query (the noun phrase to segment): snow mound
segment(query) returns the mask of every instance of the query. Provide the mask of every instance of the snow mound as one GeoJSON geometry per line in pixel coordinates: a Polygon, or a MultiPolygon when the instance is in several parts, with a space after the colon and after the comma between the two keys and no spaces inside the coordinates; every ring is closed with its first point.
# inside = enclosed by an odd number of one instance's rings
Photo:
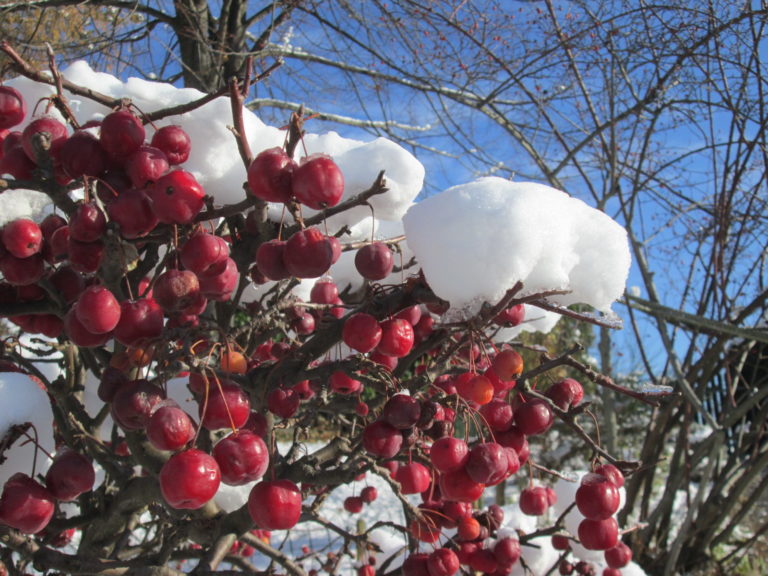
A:
{"type": "MultiPolygon", "coordinates": [[[[415,157],[398,144],[383,138],[367,142],[343,137],[333,131],[323,134],[307,134],[295,157],[298,162],[304,154],[322,153],[330,155],[342,170],[345,180],[343,201],[368,189],[375,181],[379,171],[385,170],[388,192],[373,198],[370,202],[377,219],[399,220],[422,189],[424,177],[424,167],[415,157]]],[[[217,205],[238,203],[245,198],[246,169],[241,158],[231,129],[233,121],[230,98],[223,95],[196,109],[156,121],[157,128],[173,123],[180,126],[190,135],[192,146],[190,157],[181,167],[194,175],[217,205]]],[[[112,75],[95,71],[85,62],[79,60],[62,71],[62,76],[80,86],[91,88],[110,97],[128,99],[144,114],[162,109],[187,104],[203,97],[200,91],[131,77],[124,82],[112,75]]],[[[254,156],[263,150],[283,145],[286,134],[285,130],[264,124],[251,110],[243,109],[243,120],[245,133],[254,156]]],[[[64,91],[79,122],[102,118],[111,111],[103,105],[64,91]]],[[[7,82],[22,93],[29,104],[41,101],[54,93],[53,87],[23,78],[16,78],[7,82]]],[[[351,226],[372,214],[369,206],[362,206],[328,220],[327,226],[333,233],[345,225],[351,226]]],[[[276,205],[270,214],[277,220],[281,217],[282,205],[276,205]]],[[[146,124],[146,141],[151,140],[154,130],[151,124],[146,124]]],[[[14,129],[21,130],[33,117],[29,113],[24,122],[14,129]]],[[[316,212],[305,207],[305,216],[316,212]]],[[[55,109],[50,109],[52,114],[63,119],[55,109]]]]}
{"type": "Polygon", "coordinates": [[[554,290],[567,290],[568,294],[551,297],[550,301],[562,305],[585,303],[601,311],[609,311],[612,303],[623,293],[630,265],[630,255],[625,229],[604,213],[591,207],[582,201],[545,185],[527,182],[514,182],[496,177],[486,177],[467,184],[456,186],[413,205],[403,219],[408,244],[419,262],[430,285],[437,295],[449,301],[454,308],[476,311],[483,302],[496,303],[517,281],[522,282],[525,295],[554,290]]]}

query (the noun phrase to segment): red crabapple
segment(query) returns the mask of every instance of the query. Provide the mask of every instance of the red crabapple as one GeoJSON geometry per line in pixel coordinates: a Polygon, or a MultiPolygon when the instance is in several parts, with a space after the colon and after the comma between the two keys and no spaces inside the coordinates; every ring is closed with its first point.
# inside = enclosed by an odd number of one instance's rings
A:
{"type": "Polygon", "coordinates": [[[549,398],[562,410],[566,411],[571,407],[577,406],[581,403],[584,393],[583,388],[579,382],[571,378],[565,378],[551,385],[544,394],[549,398]]]}
{"type": "Polygon", "coordinates": [[[142,145],[125,159],[124,165],[124,169],[134,187],[139,189],[144,188],[147,184],[155,181],[168,171],[169,167],[169,162],[164,152],[156,147],[142,145]]]}
{"type": "Polygon", "coordinates": [[[473,502],[481,496],[485,488],[484,484],[474,481],[468,474],[464,468],[443,473],[440,477],[439,484],[442,495],[445,500],[452,500],[462,502],[473,502]]]}
{"type": "Polygon", "coordinates": [[[91,490],[95,482],[95,472],[91,461],[85,456],[71,449],[62,449],[55,457],[45,476],[46,487],[55,498],[61,501],[72,501],[82,494],[91,490]]]}
{"type": "Polygon", "coordinates": [[[71,341],[76,345],[82,347],[97,347],[106,344],[112,337],[111,333],[96,334],[88,330],[80,321],[77,316],[77,305],[75,304],[67,313],[64,318],[64,330],[71,341]]]}
{"type": "Polygon", "coordinates": [[[50,139],[50,153],[55,155],[58,149],[67,139],[67,128],[62,122],[51,116],[43,115],[35,118],[22,130],[21,145],[28,158],[35,162],[39,161],[36,155],[35,144],[36,138],[38,134],[46,134],[50,139]]]}
{"type": "Polygon", "coordinates": [[[385,279],[391,273],[394,264],[394,260],[392,252],[388,246],[381,242],[374,242],[361,247],[356,253],[354,262],[357,270],[364,278],[376,281],[385,279]]]}
{"type": "Polygon", "coordinates": [[[153,135],[151,141],[151,146],[158,148],[165,154],[169,164],[176,165],[186,162],[191,152],[191,139],[185,130],[179,126],[173,125],[160,127],[153,135]]]}
{"type": "Polygon", "coordinates": [[[117,325],[120,319],[121,307],[118,301],[109,289],[100,285],[94,285],[85,289],[80,295],[77,302],[76,310],[77,318],[88,331],[94,334],[103,334],[111,332],[117,325]]]}
{"type": "Polygon", "coordinates": [[[267,407],[270,412],[285,419],[293,417],[298,410],[301,399],[300,395],[292,388],[278,388],[271,390],[267,397],[267,407]]]}
{"type": "Polygon", "coordinates": [[[120,232],[124,238],[131,239],[139,238],[147,235],[156,227],[159,221],[155,213],[152,201],[149,196],[144,190],[131,188],[122,192],[106,206],[111,221],[119,225],[120,232]]]}
{"type": "Polygon", "coordinates": [[[146,425],[147,438],[154,447],[160,450],[174,451],[179,450],[189,443],[195,436],[195,426],[187,413],[178,406],[171,404],[158,406],[151,414],[146,425]]]}
{"type": "Polygon", "coordinates": [[[450,436],[444,436],[433,443],[430,449],[430,459],[435,469],[441,472],[447,472],[463,468],[469,459],[469,448],[464,440],[450,436]]]}
{"type": "Polygon", "coordinates": [[[69,230],[70,238],[85,243],[95,242],[103,238],[106,228],[106,217],[102,211],[95,202],[88,202],[79,204],[70,219],[69,226],[69,230]]]}
{"type": "Polygon", "coordinates": [[[0,523],[4,524],[27,534],[34,534],[39,532],[47,526],[52,517],[55,510],[55,498],[48,490],[26,474],[18,472],[11,476],[5,483],[0,499],[0,523]]]}
{"type": "Polygon", "coordinates": [[[292,182],[292,193],[300,203],[317,210],[337,205],[343,195],[344,185],[344,178],[340,169],[329,156],[322,154],[315,154],[303,159],[297,168],[293,171],[292,182]]]}
{"type": "Polygon", "coordinates": [[[399,466],[394,476],[395,481],[400,482],[402,494],[416,494],[424,492],[429,488],[431,480],[431,475],[429,469],[421,463],[416,462],[412,462],[399,466]]]}
{"type": "Polygon", "coordinates": [[[360,495],[364,503],[370,503],[376,500],[378,496],[377,489],[373,486],[367,486],[361,490],[360,495]]]}
{"type": "Polygon", "coordinates": [[[575,495],[575,499],[578,510],[587,518],[598,520],[610,517],[618,510],[620,503],[620,498],[618,489],[607,477],[593,473],[588,473],[583,477],[575,495]]]}
{"type": "Polygon", "coordinates": [[[495,374],[503,381],[511,381],[521,374],[524,365],[523,360],[519,353],[511,348],[507,348],[497,353],[492,360],[491,366],[495,374]]]}
{"type": "Polygon", "coordinates": [[[163,311],[153,298],[141,298],[133,301],[122,301],[121,306],[121,313],[120,320],[114,330],[115,339],[127,346],[134,346],[159,337],[162,332],[164,319],[163,311]]]}
{"type": "Polygon", "coordinates": [[[144,379],[130,381],[118,388],[112,399],[111,414],[116,423],[125,430],[137,430],[145,428],[154,408],[164,400],[166,396],[164,390],[158,386],[144,379]]]}
{"type": "Polygon", "coordinates": [[[227,257],[222,261],[214,264],[198,275],[198,279],[200,288],[200,294],[208,299],[218,301],[224,301],[228,300],[235,289],[239,278],[239,273],[235,262],[231,257],[227,257]]]}
{"type": "Polygon", "coordinates": [[[150,196],[153,201],[156,215],[160,222],[167,224],[187,224],[191,223],[204,206],[205,193],[202,187],[191,173],[178,169],[176,169],[160,177],[148,190],[150,196]]]}
{"type": "Polygon", "coordinates": [[[162,495],[170,507],[178,509],[199,509],[214,497],[219,487],[221,479],[220,471],[215,459],[209,454],[200,450],[192,448],[175,454],[163,465],[158,476],[162,495]]]}
{"type": "Polygon", "coordinates": [[[342,338],[345,344],[354,350],[361,353],[366,353],[372,350],[379,344],[382,334],[382,330],[376,318],[366,313],[357,313],[348,317],[345,321],[342,332],[342,338]]]}
{"type": "Polygon", "coordinates": [[[333,392],[340,394],[356,394],[361,390],[362,384],[360,380],[354,379],[343,371],[337,370],[331,374],[329,381],[330,389],[333,392]]]}
{"type": "Polygon", "coordinates": [[[20,92],[12,87],[4,85],[0,85],[0,130],[9,129],[21,123],[26,115],[26,104],[24,99],[20,92]]]}
{"type": "Polygon", "coordinates": [[[363,446],[368,453],[381,458],[390,458],[396,455],[401,449],[403,442],[403,437],[401,432],[396,428],[384,421],[375,421],[366,426],[363,433],[363,446]]]}
{"type": "Polygon", "coordinates": [[[618,569],[627,566],[632,559],[633,554],[631,548],[622,542],[619,542],[616,546],[605,551],[604,554],[606,562],[610,568],[618,569]]]}
{"type": "Polygon", "coordinates": [[[219,386],[211,386],[206,399],[199,402],[200,424],[208,430],[214,430],[231,427],[237,429],[243,426],[247,421],[250,415],[250,399],[244,389],[239,385],[230,381],[222,380],[219,386]]]}
{"type": "Polygon", "coordinates": [[[180,250],[180,257],[183,267],[197,274],[203,273],[212,266],[225,260],[229,255],[229,247],[226,241],[219,236],[203,232],[199,232],[189,237],[180,250]]]}
{"type": "Polygon", "coordinates": [[[438,548],[430,554],[427,560],[427,566],[430,576],[451,576],[459,571],[460,565],[458,557],[453,550],[446,548],[438,548]]]}
{"type": "Polygon", "coordinates": [[[196,302],[200,294],[200,283],[196,274],[188,270],[168,269],[159,275],[155,280],[153,291],[153,299],[167,312],[174,312],[182,310],[196,302]]]}
{"type": "Polygon", "coordinates": [[[225,437],[215,445],[212,454],[219,465],[224,483],[235,487],[261,478],[267,470],[269,463],[269,452],[266,444],[260,436],[248,430],[241,429],[225,437]]]}
{"type": "Polygon", "coordinates": [[[585,519],[581,521],[578,527],[578,537],[581,544],[588,550],[608,550],[615,547],[618,543],[618,523],[614,517],[600,519],[585,519]]]}
{"type": "Polygon", "coordinates": [[[395,394],[386,402],[380,418],[399,430],[404,430],[415,426],[419,419],[421,412],[421,405],[418,400],[406,394],[395,394]]]}
{"type": "Polygon", "coordinates": [[[253,160],[247,170],[248,187],[251,194],[257,198],[267,202],[276,202],[288,203],[292,196],[292,174],[296,167],[295,163],[282,148],[276,147],[261,151],[253,160]]]}
{"type": "Polygon", "coordinates": [[[541,434],[550,428],[554,420],[554,415],[548,404],[544,401],[537,398],[533,398],[519,405],[514,414],[515,423],[522,433],[528,436],[532,435],[541,434]]]}
{"type": "Polygon", "coordinates": [[[534,486],[523,489],[520,494],[519,505],[521,511],[525,514],[531,516],[540,516],[544,514],[549,507],[549,499],[547,493],[546,488],[542,486],[534,486]]]}
{"type": "Polygon", "coordinates": [[[364,502],[360,496],[350,496],[344,499],[343,505],[344,509],[348,512],[352,514],[356,514],[362,511],[364,504],[364,502]]]}
{"type": "Polygon", "coordinates": [[[284,260],[284,256],[286,245],[285,241],[277,239],[273,239],[260,244],[256,252],[255,259],[255,263],[259,271],[270,280],[277,281],[291,277],[291,273],[286,266],[284,260]]]}
{"type": "Polygon", "coordinates": [[[624,476],[620,470],[614,465],[605,463],[596,467],[594,471],[596,474],[600,474],[606,477],[618,488],[623,487],[625,481],[624,476]]]}
{"type": "Polygon", "coordinates": [[[501,311],[494,317],[493,322],[498,325],[512,327],[519,325],[524,320],[525,312],[524,304],[517,304],[501,311]]]}
{"type": "Polygon", "coordinates": [[[485,442],[474,445],[470,451],[468,460],[465,465],[465,469],[468,475],[476,482],[491,486],[497,484],[506,477],[508,466],[508,462],[506,452],[502,446],[494,442],[485,442]]]}
{"type": "Polygon", "coordinates": [[[412,349],[414,342],[414,337],[413,328],[407,320],[396,318],[392,318],[381,323],[382,335],[376,350],[383,354],[397,358],[401,358],[407,355],[412,349]]]}
{"type": "Polygon", "coordinates": [[[283,255],[283,261],[290,274],[299,278],[314,278],[322,276],[330,267],[333,262],[333,252],[327,236],[318,229],[313,227],[298,231],[287,240],[283,255]]]}
{"type": "Polygon", "coordinates": [[[26,258],[38,253],[41,251],[43,240],[42,230],[37,223],[30,219],[24,218],[20,218],[7,223],[2,229],[2,242],[5,248],[14,256],[18,258],[26,258]]]}
{"type": "Polygon", "coordinates": [[[96,177],[100,176],[106,171],[108,163],[107,155],[98,138],[88,131],[78,130],[62,143],[58,152],[58,159],[65,174],[72,178],[80,178],[84,176],[96,177]]]}
{"type": "Polygon", "coordinates": [[[100,134],[100,140],[103,147],[113,158],[122,159],[134,152],[144,143],[145,135],[145,130],[141,121],[128,110],[123,109],[111,113],[104,117],[101,123],[100,134]]]}
{"type": "Polygon", "coordinates": [[[250,492],[247,505],[251,517],[258,527],[265,530],[284,530],[289,529],[296,525],[301,515],[301,504],[302,500],[301,493],[296,485],[289,480],[281,479],[282,480],[263,481],[255,485],[250,492]]]}

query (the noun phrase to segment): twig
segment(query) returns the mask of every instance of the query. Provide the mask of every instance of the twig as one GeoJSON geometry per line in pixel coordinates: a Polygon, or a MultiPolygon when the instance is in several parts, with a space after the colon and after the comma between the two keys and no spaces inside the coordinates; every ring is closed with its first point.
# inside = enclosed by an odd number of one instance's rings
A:
{"type": "Polygon", "coordinates": [[[581,321],[593,324],[599,326],[612,329],[621,329],[622,325],[621,319],[617,317],[607,316],[599,317],[593,314],[587,314],[574,311],[566,307],[549,302],[543,299],[529,301],[529,303],[533,306],[581,321]]]}
{"type": "Polygon", "coordinates": [[[244,95],[249,91],[250,82],[251,56],[249,57],[246,64],[246,76],[243,82],[243,90],[241,90],[237,78],[230,79],[229,86],[230,99],[236,139],[239,152],[246,169],[250,166],[253,158],[251,150],[246,135],[243,115],[244,103],[244,95]]]}
{"type": "MultiPolygon", "coordinates": [[[[370,244],[371,242],[367,240],[362,241],[346,243],[342,245],[342,251],[347,251],[356,250],[370,244]]],[[[400,235],[395,237],[376,241],[381,244],[393,245],[398,244],[406,239],[405,235],[400,235]]]]}
{"type": "Polygon", "coordinates": [[[8,459],[3,455],[21,436],[25,435],[32,426],[32,422],[27,422],[11,426],[2,438],[0,438],[0,466],[8,459]]]}
{"type": "Polygon", "coordinates": [[[667,393],[645,394],[641,392],[635,391],[617,384],[609,377],[599,373],[575,359],[571,357],[563,358],[565,364],[577,369],[595,383],[599,385],[610,389],[655,407],[659,405],[658,397],[670,395],[667,393]]]}
{"type": "Polygon", "coordinates": [[[306,576],[304,570],[287,556],[278,550],[267,544],[260,539],[249,533],[245,533],[239,538],[260,552],[278,563],[282,567],[294,576],[306,576]]]}

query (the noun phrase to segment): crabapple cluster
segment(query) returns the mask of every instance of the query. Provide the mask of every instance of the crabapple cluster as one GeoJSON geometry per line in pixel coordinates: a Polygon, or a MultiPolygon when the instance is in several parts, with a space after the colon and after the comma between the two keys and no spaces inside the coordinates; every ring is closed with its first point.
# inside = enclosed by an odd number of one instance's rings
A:
{"type": "Polygon", "coordinates": [[[624,475],[619,469],[611,464],[601,464],[595,466],[592,471],[583,475],[575,492],[573,504],[575,510],[568,514],[567,525],[575,528],[575,535],[558,534],[552,538],[552,544],[555,549],[562,552],[561,559],[558,569],[560,574],[596,574],[594,563],[571,558],[572,549],[571,542],[577,542],[585,549],[602,553],[604,563],[608,566],[602,573],[609,576],[619,576],[622,568],[628,565],[632,558],[632,550],[620,540],[620,535],[615,515],[620,505],[620,490],[624,485],[624,475]]]}
{"type": "Polygon", "coordinates": [[[39,483],[36,479],[23,472],[14,473],[5,484],[0,495],[0,522],[27,534],[35,534],[44,530],[53,516],[58,502],[71,502],[81,495],[92,490],[95,482],[95,472],[92,463],[86,456],[65,447],[56,454],[44,478],[44,484],[39,483]]]}
{"type": "MultiPolygon", "coordinates": [[[[295,161],[289,145],[263,150],[246,162],[242,205],[217,207],[191,172],[184,169],[194,143],[180,124],[156,127],[127,105],[83,124],[46,115],[34,117],[20,131],[9,131],[25,121],[27,104],[17,90],[0,85],[0,173],[50,194],[58,209],[39,221],[21,217],[6,223],[0,234],[0,302],[7,318],[27,334],[42,334],[67,351],[67,369],[95,375],[99,414],[72,425],[65,417],[57,420],[61,445],[42,482],[21,471],[5,484],[0,501],[0,524],[38,536],[61,514],[58,502],[80,503],[92,517],[106,512],[98,504],[119,501],[119,489],[148,476],[154,488],[132,515],[148,510],[159,527],[178,527],[174,534],[191,534],[186,552],[216,548],[212,539],[237,528],[239,539],[230,554],[252,554],[253,537],[268,546],[271,531],[289,530],[305,519],[315,519],[323,498],[341,484],[375,474],[383,478],[406,504],[403,530],[414,544],[401,569],[406,576],[450,576],[462,570],[502,576],[512,572],[526,546],[543,535],[505,532],[503,508],[478,504],[488,489],[534,471],[535,439],[581,408],[585,390],[575,378],[539,379],[529,384],[520,346],[494,342],[488,334],[526,321],[523,303],[511,299],[464,324],[448,321],[449,303],[440,300],[417,270],[393,272],[399,241],[344,242],[344,231],[331,235],[321,220],[306,226],[301,210],[344,209],[344,173],[328,154],[313,154],[295,161]],[[333,280],[332,267],[351,249],[362,289],[348,291],[333,280]],[[246,489],[248,495],[235,510],[225,510],[215,500],[223,486],[246,489]],[[298,443],[311,429],[335,438],[315,454],[303,454],[298,443]],[[314,280],[307,302],[290,292],[303,278],[314,280]],[[285,205],[280,223],[267,219],[267,203],[285,205]],[[194,523],[202,517],[216,526],[202,535],[194,523]],[[106,437],[99,437],[98,427],[107,417],[114,425],[106,437]],[[101,466],[106,478],[97,486],[92,458],[101,466]],[[243,301],[246,289],[261,294],[254,302],[243,301]],[[278,440],[292,445],[281,451],[278,440]]],[[[572,537],[591,550],[604,550],[610,569],[618,570],[630,561],[616,525],[621,471],[605,464],[582,479],[575,502],[584,519],[572,537]]],[[[522,514],[544,517],[556,501],[554,490],[531,479],[518,495],[522,514]]],[[[357,514],[380,501],[376,487],[369,485],[343,502],[346,513],[357,514]]],[[[53,401],[84,413],[77,390],[45,383],[53,401]]],[[[357,572],[375,573],[373,558],[357,572]]],[[[101,537],[124,541],[123,531],[101,537]]],[[[95,531],[85,519],[77,529],[95,531]]],[[[337,569],[329,554],[328,574],[337,569]]],[[[153,554],[168,545],[157,540],[153,554]]]]}

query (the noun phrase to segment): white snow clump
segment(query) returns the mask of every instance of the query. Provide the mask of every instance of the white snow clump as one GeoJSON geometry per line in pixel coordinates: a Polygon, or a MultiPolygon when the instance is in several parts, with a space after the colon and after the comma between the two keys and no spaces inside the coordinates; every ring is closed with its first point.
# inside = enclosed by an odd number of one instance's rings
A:
{"type": "MultiPolygon", "coordinates": [[[[342,201],[368,189],[374,182],[380,170],[384,170],[388,192],[374,197],[370,200],[376,219],[398,221],[422,189],[425,169],[411,153],[392,141],[382,138],[367,142],[343,137],[333,131],[322,134],[306,134],[295,160],[300,161],[304,154],[324,153],[331,156],[341,169],[346,182],[342,201]]],[[[235,138],[229,128],[233,123],[230,99],[223,96],[189,112],[165,118],[154,123],[158,127],[170,124],[180,125],[190,136],[192,146],[190,158],[180,167],[194,175],[217,205],[237,203],[245,198],[246,169],[240,157],[235,138]]],[[[161,109],[190,103],[204,96],[202,92],[188,88],[177,88],[169,84],[133,78],[124,82],[109,74],[94,71],[86,62],[77,61],[62,71],[62,76],[76,84],[115,98],[129,98],[143,113],[150,113],[161,109]]],[[[286,131],[265,124],[251,110],[243,109],[243,119],[245,132],[254,156],[263,150],[283,145],[286,131]]],[[[102,118],[111,111],[103,105],[65,91],[73,112],[81,123],[102,118]]],[[[20,91],[28,103],[34,103],[55,93],[54,87],[21,77],[6,83],[20,91]]],[[[328,233],[335,233],[345,225],[351,226],[371,215],[371,209],[365,205],[327,220],[328,233]]],[[[12,217],[39,216],[41,207],[37,201],[29,208],[21,207],[12,217]]],[[[273,218],[280,219],[283,209],[281,205],[274,205],[270,213],[273,218]]],[[[32,119],[30,114],[15,130],[22,130],[32,119]]],[[[146,139],[150,140],[154,131],[148,123],[146,139]]],[[[57,110],[51,108],[50,113],[59,119],[64,120],[57,110]]],[[[25,203],[30,203],[26,190],[22,196],[25,203]]],[[[307,208],[304,215],[311,215],[314,211],[307,208]]],[[[4,207],[9,198],[4,195],[4,207]]]]}
{"type": "Polygon", "coordinates": [[[519,281],[523,283],[523,294],[534,294],[546,291],[565,290],[567,294],[549,297],[551,302],[561,305],[584,303],[607,313],[612,303],[622,295],[629,271],[630,259],[626,231],[606,214],[569,195],[542,184],[510,181],[497,177],[485,177],[468,184],[456,186],[413,205],[403,219],[408,245],[415,255],[433,291],[456,308],[476,311],[483,302],[495,303],[519,281]]]}

